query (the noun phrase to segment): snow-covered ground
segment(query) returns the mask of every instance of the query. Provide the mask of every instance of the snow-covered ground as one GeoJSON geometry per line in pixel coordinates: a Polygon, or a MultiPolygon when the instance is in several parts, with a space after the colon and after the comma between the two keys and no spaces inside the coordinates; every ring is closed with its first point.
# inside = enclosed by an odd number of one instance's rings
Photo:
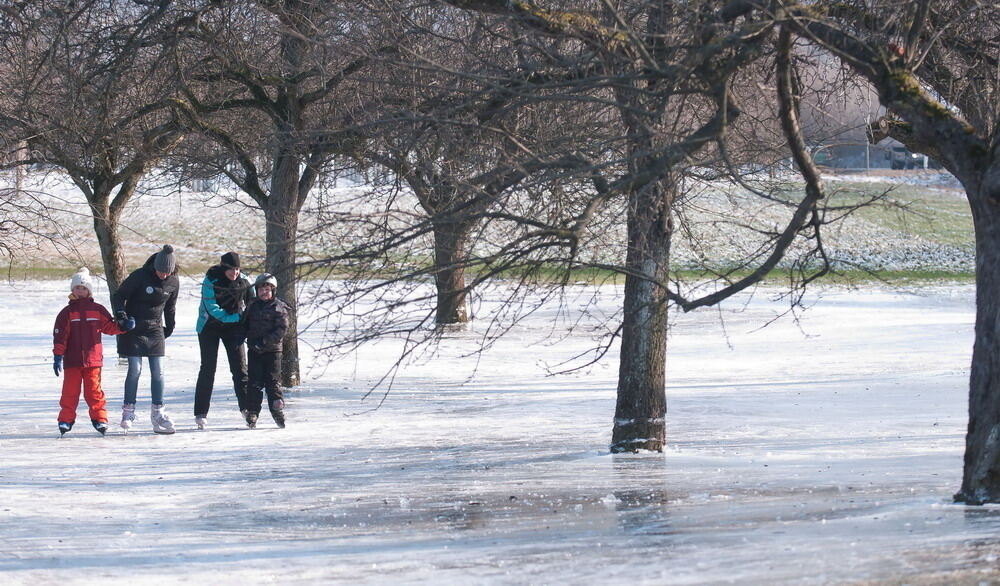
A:
{"type": "MultiPolygon", "coordinates": [[[[784,305],[759,294],[739,313],[740,304],[675,317],[668,358],[668,450],[665,454],[608,455],[617,366],[615,351],[584,373],[546,378],[544,367],[581,352],[593,342],[585,327],[555,343],[546,343],[557,308],[535,314],[479,360],[464,356],[481,331],[448,334],[436,355],[402,368],[387,401],[375,411],[376,397],[360,400],[397,354],[399,340],[383,340],[311,373],[289,396],[289,427],[278,431],[265,415],[257,431],[243,428],[221,363],[208,431],[195,431],[190,411],[198,362],[192,282],[185,282],[177,332],[168,342],[167,401],[179,427],[176,436],[154,436],[145,417],[134,434],[100,436],[88,426],[83,406],[77,428],[61,440],[55,427],[59,384],[50,367],[50,323],[65,300],[65,282],[15,282],[0,286],[0,453],[0,583],[9,584],[455,583],[574,584],[974,583],[1000,579],[1000,509],[951,504],[960,483],[973,318],[973,291],[967,287],[902,292],[825,290],[797,322],[787,318],[761,329],[784,305]]],[[[121,403],[123,375],[108,344],[104,382],[111,406],[121,403]]],[[[308,352],[323,333],[304,334],[305,365],[317,361],[308,352]]],[[[614,288],[599,295],[609,313],[621,304],[614,288]]],[[[148,412],[148,380],[140,388],[140,408],[148,412]]]]}

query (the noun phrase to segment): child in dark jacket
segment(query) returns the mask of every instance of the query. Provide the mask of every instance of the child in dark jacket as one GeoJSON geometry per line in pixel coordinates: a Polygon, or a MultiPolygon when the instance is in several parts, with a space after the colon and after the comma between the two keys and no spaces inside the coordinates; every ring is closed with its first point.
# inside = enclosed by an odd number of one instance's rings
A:
{"type": "Polygon", "coordinates": [[[117,323],[105,307],[95,302],[92,296],[93,283],[88,269],[82,268],[72,277],[70,300],[57,316],[53,332],[54,340],[53,351],[54,357],[53,368],[57,377],[64,372],[58,426],[61,434],[68,432],[74,425],[82,387],[92,423],[96,430],[103,435],[108,429],[105,397],[101,385],[101,371],[103,360],[102,334],[115,335],[122,334],[134,327],[134,320],[127,318],[117,323]]]}
{"type": "Polygon", "coordinates": [[[250,429],[255,428],[262,404],[263,395],[262,390],[266,391],[270,412],[279,429],[285,427],[283,395],[279,383],[283,340],[288,328],[289,306],[275,296],[277,284],[276,278],[272,275],[264,273],[255,280],[256,298],[245,310],[243,323],[249,352],[247,402],[243,414],[250,429]]]}

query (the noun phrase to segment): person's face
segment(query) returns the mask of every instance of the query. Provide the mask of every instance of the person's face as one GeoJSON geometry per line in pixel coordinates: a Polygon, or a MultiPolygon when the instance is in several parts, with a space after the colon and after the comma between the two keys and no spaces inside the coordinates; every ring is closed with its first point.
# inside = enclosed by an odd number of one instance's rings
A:
{"type": "Polygon", "coordinates": [[[224,272],[228,280],[233,281],[237,279],[241,275],[241,270],[238,268],[229,268],[224,272]]]}
{"type": "Polygon", "coordinates": [[[158,279],[163,280],[169,276],[169,273],[166,272],[156,271],[155,272],[158,279]]]}
{"type": "Polygon", "coordinates": [[[263,284],[257,288],[257,295],[260,300],[267,301],[273,298],[274,294],[274,287],[269,284],[263,284]]]}
{"type": "Polygon", "coordinates": [[[72,292],[75,297],[80,298],[90,297],[90,291],[86,286],[82,285],[77,285],[72,288],[72,292]]]}

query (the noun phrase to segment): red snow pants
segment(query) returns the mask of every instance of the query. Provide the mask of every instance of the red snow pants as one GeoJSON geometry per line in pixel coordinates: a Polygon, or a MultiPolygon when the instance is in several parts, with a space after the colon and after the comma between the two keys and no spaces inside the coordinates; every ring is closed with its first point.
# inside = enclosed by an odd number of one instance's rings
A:
{"type": "Polygon", "coordinates": [[[101,367],[65,367],[58,421],[73,423],[76,419],[76,412],[79,402],[82,385],[85,400],[88,406],[91,420],[107,422],[106,402],[104,393],[101,387],[101,367]]]}

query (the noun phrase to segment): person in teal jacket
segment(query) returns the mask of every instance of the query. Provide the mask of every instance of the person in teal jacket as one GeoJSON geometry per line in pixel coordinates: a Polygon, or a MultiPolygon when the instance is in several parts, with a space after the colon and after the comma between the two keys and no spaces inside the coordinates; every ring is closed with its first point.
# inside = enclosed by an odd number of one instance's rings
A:
{"type": "Polygon", "coordinates": [[[201,364],[196,384],[194,407],[195,422],[199,429],[205,429],[213,390],[220,341],[226,351],[239,408],[242,412],[245,408],[248,379],[246,352],[240,321],[247,306],[254,298],[250,282],[241,272],[240,256],[235,252],[229,252],[221,256],[221,263],[207,270],[203,283],[196,327],[201,355],[201,364]]]}

